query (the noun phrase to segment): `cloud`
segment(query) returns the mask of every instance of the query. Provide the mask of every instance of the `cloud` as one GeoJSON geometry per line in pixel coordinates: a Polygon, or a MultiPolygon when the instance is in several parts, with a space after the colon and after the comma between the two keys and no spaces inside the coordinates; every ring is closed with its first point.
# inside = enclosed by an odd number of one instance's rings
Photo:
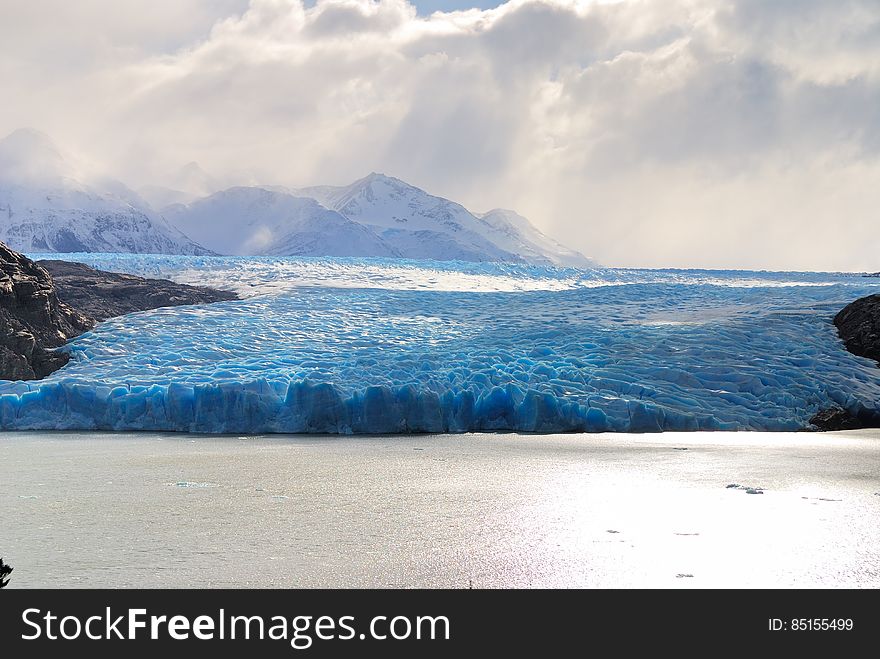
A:
{"type": "Polygon", "coordinates": [[[880,7],[873,0],[734,0],[628,0],[608,3],[579,0],[514,0],[497,8],[420,16],[407,0],[320,0],[311,8],[296,0],[117,2],[51,2],[43,0],[9,8],[0,29],[1,130],[32,124],[133,184],[160,181],[193,159],[211,172],[234,180],[292,184],[345,183],[373,170],[387,172],[482,211],[495,206],[515,207],[548,232],[611,265],[864,269],[879,269],[875,210],[880,204],[880,7]]]}

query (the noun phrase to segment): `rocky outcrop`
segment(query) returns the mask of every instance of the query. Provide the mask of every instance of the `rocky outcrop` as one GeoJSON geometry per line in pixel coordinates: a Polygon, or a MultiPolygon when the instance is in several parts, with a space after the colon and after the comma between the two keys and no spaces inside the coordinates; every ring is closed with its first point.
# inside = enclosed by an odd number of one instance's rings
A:
{"type": "MultiPolygon", "coordinates": [[[[847,350],[856,355],[880,361],[880,293],[859,299],[849,304],[836,315],[833,321],[847,350]]],[[[835,407],[819,411],[809,422],[816,428],[823,431],[846,430],[878,426],[880,422],[875,416],[867,413],[854,416],[847,410],[835,407]]]]}
{"type": "Polygon", "coordinates": [[[861,298],[849,304],[835,316],[834,323],[846,347],[851,353],[880,362],[880,293],[866,297],[861,298]]]}
{"type": "Polygon", "coordinates": [[[91,328],[95,322],[59,300],[51,278],[47,271],[22,255],[0,243],[0,379],[32,379],[44,377],[67,363],[68,355],[52,350],[70,339],[91,328]]]}
{"type": "Polygon", "coordinates": [[[867,420],[863,421],[841,408],[834,407],[822,410],[810,419],[811,424],[821,431],[827,431],[848,430],[864,428],[868,425],[867,420]]]}
{"type": "Polygon", "coordinates": [[[37,262],[51,274],[60,300],[97,321],[133,312],[163,307],[209,303],[238,299],[234,293],[207,288],[178,284],[167,280],[147,279],[131,275],[96,270],[84,264],[57,260],[45,260],[37,262]]]}
{"type": "Polygon", "coordinates": [[[176,305],[197,304],[236,299],[236,295],[228,292],[182,285],[163,280],[155,280],[99,271],[80,264],[60,261],[46,261],[38,264],[0,243],[0,380],[29,380],[43,378],[66,364],[69,359],[68,354],[55,349],[107,318],[131,312],[176,305]]]}

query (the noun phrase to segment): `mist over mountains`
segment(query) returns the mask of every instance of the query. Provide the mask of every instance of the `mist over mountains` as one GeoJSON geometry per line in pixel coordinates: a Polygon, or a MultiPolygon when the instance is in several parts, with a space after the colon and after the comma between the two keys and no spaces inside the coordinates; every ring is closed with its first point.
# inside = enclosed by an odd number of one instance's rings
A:
{"type": "Polygon", "coordinates": [[[375,172],[346,186],[320,186],[297,189],[278,186],[226,186],[192,161],[172,176],[173,186],[148,186],[135,190],[115,179],[85,175],[86,166],[62,153],[49,137],[32,129],[19,129],[0,141],[0,240],[22,252],[110,252],[209,255],[336,256],[507,262],[577,267],[593,267],[594,261],[537,230],[527,219],[510,210],[495,209],[483,214],[472,212],[456,202],[430,194],[399,179],[375,172]]]}

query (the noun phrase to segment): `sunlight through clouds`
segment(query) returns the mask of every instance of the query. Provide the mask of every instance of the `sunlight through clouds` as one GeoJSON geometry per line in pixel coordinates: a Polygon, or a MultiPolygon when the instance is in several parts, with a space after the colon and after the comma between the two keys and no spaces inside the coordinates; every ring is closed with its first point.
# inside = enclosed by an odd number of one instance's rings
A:
{"type": "Polygon", "coordinates": [[[371,171],[382,171],[476,209],[514,207],[544,229],[610,265],[742,267],[878,270],[875,208],[880,204],[880,124],[875,111],[880,99],[880,6],[868,0],[781,2],[701,0],[515,0],[493,8],[434,14],[405,0],[321,0],[308,7],[299,0],[117,2],[39,0],[10,7],[0,28],[0,70],[6,99],[0,107],[0,133],[33,125],[104,172],[137,185],[161,184],[184,163],[194,161],[228,184],[284,184],[347,183],[371,171]]]}

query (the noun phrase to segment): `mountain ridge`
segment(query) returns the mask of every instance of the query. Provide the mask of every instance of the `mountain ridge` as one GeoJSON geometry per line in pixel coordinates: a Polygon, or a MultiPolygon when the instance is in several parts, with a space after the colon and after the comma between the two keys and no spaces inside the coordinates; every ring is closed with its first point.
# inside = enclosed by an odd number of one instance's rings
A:
{"type": "Polygon", "coordinates": [[[88,184],[78,180],[78,167],[70,162],[46,135],[32,129],[19,129],[0,141],[0,240],[18,252],[94,252],[103,251],[205,255],[213,252],[193,242],[173,227],[125,184],[109,178],[98,178],[88,184]]]}
{"type": "Polygon", "coordinates": [[[501,208],[476,214],[455,201],[433,195],[396,177],[374,172],[346,186],[314,186],[302,188],[251,185],[224,187],[195,161],[186,164],[163,186],[143,186],[136,191],[119,181],[105,177],[81,182],[77,169],[43,132],[22,128],[0,141],[0,239],[16,250],[27,252],[121,252],[205,255],[338,256],[523,263],[567,267],[594,267],[594,261],[546,236],[521,215],[501,208]]]}

